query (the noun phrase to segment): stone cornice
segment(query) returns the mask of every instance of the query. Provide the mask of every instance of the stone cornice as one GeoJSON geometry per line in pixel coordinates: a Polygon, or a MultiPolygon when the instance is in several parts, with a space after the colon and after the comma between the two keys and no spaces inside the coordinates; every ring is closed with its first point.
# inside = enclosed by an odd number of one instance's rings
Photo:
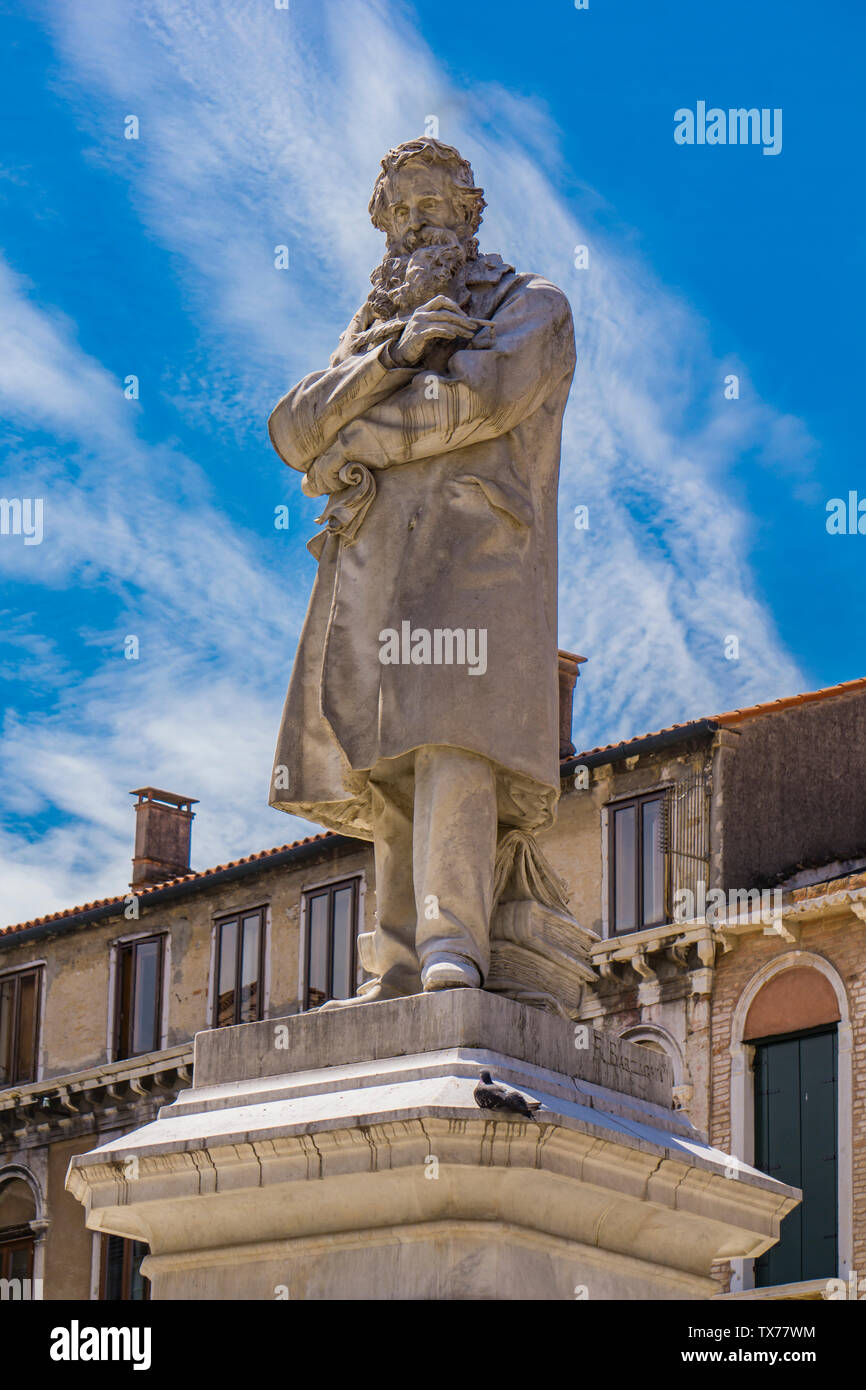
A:
{"type": "Polygon", "coordinates": [[[98,1064],[91,1068],[24,1085],[17,1085],[0,1091],[0,1139],[46,1136],[51,1129],[90,1128],[97,1114],[104,1118],[115,1112],[137,1107],[143,1102],[165,1102],[191,1083],[193,1042],[115,1062],[98,1064]]]}
{"type": "Polygon", "coordinates": [[[660,990],[659,967],[664,956],[690,978],[692,992],[702,995],[710,993],[717,948],[729,949],[729,944],[705,920],[698,919],[688,922],[673,922],[602,940],[591,946],[591,959],[603,979],[620,986],[626,983],[622,973],[623,966],[629,966],[639,978],[639,1004],[656,1003],[660,990]]]}
{"type": "Polygon", "coordinates": [[[789,944],[797,944],[802,927],[823,920],[850,917],[853,926],[858,922],[866,924],[866,887],[835,889],[805,897],[804,890],[784,894],[780,912],[761,913],[747,908],[732,914],[721,914],[713,924],[702,918],[672,922],[601,940],[590,946],[590,958],[602,978],[620,986],[628,983],[622,972],[623,966],[630,966],[639,978],[639,1003],[654,1002],[650,996],[658,987],[658,957],[663,955],[691,976],[692,992],[709,994],[717,955],[726,953],[735,947],[739,939],[756,933],[778,937],[789,944]],[[698,965],[690,954],[693,946],[696,950],[698,965]]]}

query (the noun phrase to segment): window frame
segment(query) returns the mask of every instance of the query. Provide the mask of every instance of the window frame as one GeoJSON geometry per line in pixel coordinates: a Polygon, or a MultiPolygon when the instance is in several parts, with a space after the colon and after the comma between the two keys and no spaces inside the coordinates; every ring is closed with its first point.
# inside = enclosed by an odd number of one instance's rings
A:
{"type": "Polygon", "coordinates": [[[30,1282],[31,1289],[33,1287],[36,1249],[36,1239],[31,1227],[27,1224],[22,1226],[4,1228],[0,1233],[0,1278],[5,1279],[17,1277],[30,1282]],[[28,1272],[24,1275],[12,1276],[9,1256],[17,1249],[26,1249],[28,1256],[28,1272]]]}
{"type": "Polygon", "coordinates": [[[15,982],[15,992],[12,1023],[12,1055],[9,1080],[4,1081],[0,1080],[0,1091],[17,1085],[35,1083],[39,1078],[39,1054],[41,1035],[44,965],[40,963],[16,968],[0,974],[0,986],[10,980],[15,982]],[[19,1035],[21,1002],[21,980],[33,976],[36,980],[32,1044],[33,1075],[26,1077],[18,1075],[21,1048],[19,1035]]]}
{"type": "Polygon", "coordinates": [[[165,999],[165,971],[167,956],[166,940],[167,932],[150,933],[118,941],[113,944],[114,956],[114,1015],[112,1031],[112,1061],[120,1061],[160,1050],[163,1036],[163,1015],[165,999]],[[159,947],[156,974],[157,985],[154,1004],[154,1021],[155,1047],[141,1052],[121,1049],[122,993],[123,958],[126,952],[131,952],[133,957],[133,984],[130,1002],[130,1028],[134,1027],[136,996],[136,981],[135,960],[138,948],[155,941],[159,947]]]}
{"type": "MultiPolygon", "coordinates": [[[[333,986],[334,924],[334,898],[338,890],[348,887],[353,889],[352,915],[354,923],[349,978],[354,990],[358,969],[357,937],[361,919],[362,900],[364,875],[357,873],[303,888],[301,896],[302,952],[301,1009],[305,1012],[321,1006],[309,1003],[310,981],[310,956],[312,920],[310,906],[313,899],[328,894],[328,940],[327,973],[330,990],[333,986]]],[[[327,999],[333,998],[333,994],[328,994],[327,999]]]]}
{"type": "Polygon", "coordinates": [[[660,922],[648,923],[643,922],[644,895],[643,874],[643,805],[656,800],[662,805],[662,815],[669,788],[665,786],[620,798],[607,804],[608,828],[608,937],[619,937],[666,925],[671,921],[669,855],[661,849],[664,880],[663,887],[663,914],[660,922]],[[634,868],[635,875],[634,926],[620,928],[616,927],[616,879],[617,867],[616,844],[616,814],[630,807],[635,807],[635,845],[634,868]]]}
{"type": "Polygon", "coordinates": [[[146,1242],[138,1242],[103,1232],[100,1246],[99,1264],[98,1301],[151,1301],[151,1283],[147,1276],[141,1274],[143,1295],[142,1300],[135,1300],[131,1298],[133,1256],[135,1244],[145,1244],[145,1256],[148,1252],[146,1242]],[[120,1239],[123,1243],[123,1251],[121,1269],[121,1294],[119,1299],[110,1298],[107,1291],[108,1279],[108,1257],[109,1243],[111,1239],[120,1239]]]}
{"type": "Polygon", "coordinates": [[[243,1021],[238,1018],[241,997],[239,983],[242,963],[243,933],[242,926],[244,918],[259,915],[258,979],[260,1004],[258,1019],[249,1021],[262,1022],[266,1016],[265,975],[266,941],[269,913],[269,904],[262,905],[239,909],[231,913],[224,914],[214,920],[213,988],[210,1017],[212,1028],[237,1026],[243,1021]],[[234,991],[234,1017],[231,1023],[219,1023],[219,1011],[222,935],[224,926],[233,922],[238,924],[237,938],[235,950],[234,991]]]}

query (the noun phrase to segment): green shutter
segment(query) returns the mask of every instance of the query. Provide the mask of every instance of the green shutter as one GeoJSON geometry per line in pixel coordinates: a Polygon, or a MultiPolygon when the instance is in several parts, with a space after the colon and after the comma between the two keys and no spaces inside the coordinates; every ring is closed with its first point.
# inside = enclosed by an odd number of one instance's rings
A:
{"type": "Polygon", "coordinates": [[[837,1129],[836,1028],[762,1042],[755,1047],[755,1166],[776,1179],[803,1189],[803,1202],[783,1220],[780,1241],[755,1262],[756,1288],[837,1275],[837,1129]]]}

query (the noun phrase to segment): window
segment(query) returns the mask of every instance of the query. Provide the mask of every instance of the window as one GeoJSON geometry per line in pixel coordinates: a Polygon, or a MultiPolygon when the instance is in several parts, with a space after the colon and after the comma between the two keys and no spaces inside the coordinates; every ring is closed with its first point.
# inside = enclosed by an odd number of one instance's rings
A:
{"type": "Polygon", "coordinates": [[[0,1236],[0,1279],[25,1281],[33,1278],[34,1237],[30,1234],[9,1237],[4,1231],[0,1236]]]}
{"type": "Polygon", "coordinates": [[[10,1086],[20,1082],[28,1082],[36,1080],[41,967],[0,977],[0,1087],[10,1086]]]}
{"type": "Polygon", "coordinates": [[[304,992],[304,1009],[315,1008],[332,998],[348,998],[354,993],[355,971],[355,943],[357,932],[360,878],[354,878],[312,890],[304,894],[304,915],[306,931],[306,976],[304,992]]]}
{"type": "Polygon", "coordinates": [[[28,1299],[34,1296],[32,1282],[35,1248],[35,1239],[31,1224],[38,1214],[31,1186],[19,1175],[6,1172],[0,1179],[0,1281],[20,1281],[13,1285],[6,1283],[0,1285],[0,1299],[28,1299]]]}
{"type": "Polygon", "coordinates": [[[803,1189],[803,1200],[782,1222],[779,1241],[755,1261],[755,1283],[757,1288],[836,1276],[838,1260],[837,1031],[835,1026],[782,1037],[777,1036],[754,1043],[755,1109],[755,1167],[783,1182],[803,1189]]]}
{"type": "Polygon", "coordinates": [[[115,1061],[157,1050],[160,1044],[161,1027],[163,959],[163,936],[155,936],[117,945],[116,969],[115,1061]]]}
{"type": "Polygon", "coordinates": [[[665,857],[662,845],[662,832],[664,794],[654,793],[620,802],[610,808],[610,921],[612,934],[633,931],[667,921],[665,857]]]}
{"type": "Polygon", "coordinates": [[[100,1287],[100,1299],[104,1301],[141,1301],[150,1299],[150,1281],[142,1275],[140,1266],[148,1251],[147,1243],[128,1240],[115,1235],[103,1236],[100,1287]]]}
{"type": "Polygon", "coordinates": [[[213,1026],[218,1027],[260,1020],[262,1016],[263,1000],[263,972],[265,933],[265,907],[252,911],[240,913],[216,923],[216,972],[217,988],[215,993],[213,1026]]]}

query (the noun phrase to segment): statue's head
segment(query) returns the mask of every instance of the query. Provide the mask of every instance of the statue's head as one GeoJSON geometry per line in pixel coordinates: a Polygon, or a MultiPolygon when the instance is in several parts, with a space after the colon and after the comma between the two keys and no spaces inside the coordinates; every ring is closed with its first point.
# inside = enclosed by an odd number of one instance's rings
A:
{"type": "Polygon", "coordinates": [[[371,278],[374,288],[369,300],[376,315],[382,318],[408,311],[445,291],[465,264],[478,255],[476,234],[485,204],[482,190],[475,186],[472,168],[455,148],[426,136],[399,145],[383,159],[368,209],[374,225],[386,234],[386,256],[371,278]]]}
{"type": "Polygon", "coordinates": [[[475,186],[472,168],[455,148],[428,136],[404,143],[390,151],[382,161],[368,209],[374,226],[385,232],[389,253],[407,254],[435,239],[437,231],[448,229],[461,241],[470,241],[479,227],[485,202],[482,190],[475,186]]]}

